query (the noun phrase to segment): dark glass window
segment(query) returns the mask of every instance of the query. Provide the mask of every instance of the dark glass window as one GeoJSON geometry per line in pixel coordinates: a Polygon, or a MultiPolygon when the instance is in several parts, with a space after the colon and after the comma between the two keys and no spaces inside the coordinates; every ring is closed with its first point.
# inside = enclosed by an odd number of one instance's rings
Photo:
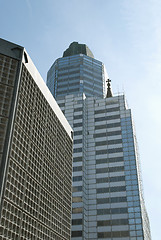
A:
{"type": "Polygon", "coordinates": [[[80,181],[82,181],[82,176],[74,176],[73,178],[73,182],[80,181]]]}
{"type": "Polygon", "coordinates": [[[72,225],[81,225],[82,223],[82,219],[73,219],[72,221],[72,225]]]}
{"type": "Polygon", "coordinates": [[[96,160],[96,164],[108,163],[113,162],[122,162],[124,160],[123,157],[117,157],[113,158],[108,158],[100,159],[96,160]]]}
{"type": "Polygon", "coordinates": [[[118,144],[122,143],[122,139],[118,139],[114,140],[104,141],[97,142],[96,141],[95,146],[99,146],[108,145],[118,144]]]}
{"type": "Polygon", "coordinates": [[[82,148],[74,148],[73,152],[75,153],[79,153],[82,152],[82,148]]]}
{"type": "Polygon", "coordinates": [[[114,203],[125,202],[127,202],[127,198],[125,197],[113,197],[111,198],[103,198],[97,199],[97,204],[114,203]]]}
{"type": "Polygon", "coordinates": [[[82,131],[74,131],[74,136],[81,135],[82,135],[82,131]]]}
{"type": "Polygon", "coordinates": [[[75,141],[74,139],[74,144],[77,144],[82,143],[82,139],[76,139],[75,141]]]}
{"type": "Polygon", "coordinates": [[[131,236],[129,235],[129,231],[116,231],[114,232],[99,232],[98,234],[98,238],[116,238],[127,237],[131,236]]]}
{"type": "Polygon", "coordinates": [[[104,193],[115,192],[119,192],[126,191],[126,187],[124,186],[119,186],[115,187],[111,187],[103,188],[99,188],[96,190],[97,194],[104,193]]]}
{"type": "Polygon", "coordinates": [[[115,167],[107,168],[102,168],[96,169],[96,172],[97,174],[102,173],[113,172],[124,171],[124,166],[119,166],[115,167]]]}
{"type": "Polygon", "coordinates": [[[82,119],[83,117],[83,115],[76,115],[75,117],[74,115],[74,120],[78,119],[82,119]]]}
{"type": "Polygon", "coordinates": [[[82,237],[82,231],[72,231],[72,237],[82,237]]]}
{"type": "Polygon", "coordinates": [[[112,116],[108,116],[95,118],[95,122],[97,122],[107,120],[119,119],[120,117],[120,115],[114,115],[112,116]]]}
{"type": "Polygon", "coordinates": [[[94,110],[96,111],[93,113],[98,114],[109,112],[119,111],[121,109],[118,107],[113,107],[115,108],[110,108],[98,110],[94,110]]]}
{"type": "Polygon", "coordinates": [[[73,186],[72,189],[73,192],[77,192],[82,191],[82,186],[73,186]]]}
{"type": "Polygon", "coordinates": [[[113,123],[101,125],[95,126],[95,130],[101,129],[112,128],[121,126],[120,122],[116,122],[118,123],[113,123]]]}
{"type": "Polygon", "coordinates": [[[79,127],[83,126],[83,125],[82,121],[81,123],[75,123],[74,122],[73,127],[79,127]]]}
{"type": "Polygon", "coordinates": [[[109,220],[97,221],[97,226],[106,226],[121,225],[128,225],[129,222],[128,219],[112,219],[114,220],[109,220]]]}
{"type": "Polygon", "coordinates": [[[73,172],[80,171],[82,171],[82,166],[76,166],[78,167],[73,167],[73,172]]]}
{"type": "Polygon", "coordinates": [[[121,131],[113,131],[111,132],[97,133],[92,136],[95,138],[97,138],[106,136],[110,136],[121,135],[121,131]]]}
{"type": "Polygon", "coordinates": [[[115,148],[111,149],[108,149],[108,153],[112,153],[123,152],[123,148],[115,148]]]}
{"type": "Polygon", "coordinates": [[[110,209],[98,209],[97,212],[98,215],[115,214],[120,214],[127,213],[128,212],[127,208],[112,208],[110,209]]]}
{"type": "Polygon", "coordinates": [[[82,161],[82,157],[74,157],[73,160],[73,162],[81,162],[82,161]]]}
{"type": "Polygon", "coordinates": [[[61,103],[59,104],[58,104],[60,108],[65,106],[65,103],[61,103]]]}
{"type": "Polygon", "coordinates": [[[115,176],[117,177],[112,177],[98,178],[96,179],[96,183],[101,183],[110,182],[114,182],[125,181],[125,176],[115,176]]]}
{"type": "Polygon", "coordinates": [[[74,111],[75,112],[83,111],[83,107],[79,107],[81,108],[75,108],[74,111]]]}

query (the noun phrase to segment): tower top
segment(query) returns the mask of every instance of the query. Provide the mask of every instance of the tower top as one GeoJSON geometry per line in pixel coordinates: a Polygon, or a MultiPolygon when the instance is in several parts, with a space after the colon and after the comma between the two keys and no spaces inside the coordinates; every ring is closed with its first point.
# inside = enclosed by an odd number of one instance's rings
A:
{"type": "Polygon", "coordinates": [[[93,54],[86,44],[80,44],[77,42],[72,42],[69,47],[69,48],[66,49],[63,54],[63,58],[64,57],[80,54],[83,54],[88,56],[94,58],[94,55],[93,54]]]}
{"type": "Polygon", "coordinates": [[[111,80],[109,79],[107,79],[106,83],[107,81],[107,91],[106,98],[112,97],[111,85],[110,84],[111,80]]]}

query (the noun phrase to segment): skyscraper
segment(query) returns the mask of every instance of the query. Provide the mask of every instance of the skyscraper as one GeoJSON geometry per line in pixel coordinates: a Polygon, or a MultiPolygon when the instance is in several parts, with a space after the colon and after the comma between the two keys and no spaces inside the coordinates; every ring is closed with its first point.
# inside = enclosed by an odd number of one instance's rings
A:
{"type": "Polygon", "coordinates": [[[7,240],[27,240],[31,239],[35,240],[50,239],[64,240],[70,239],[71,220],[71,197],[72,175],[72,130],[57,104],[24,48],[15,44],[0,39],[0,239],[7,240]]]}
{"type": "Polygon", "coordinates": [[[48,72],[47,79],[47,84],[69,122],[74,131],[73,175],[72,222],[72,240],[102,239],[123,240],[150,240],[151,238],[148,218],[145,207],[142,191],[140,171],[135,132],[132,118],[131,111],[126,104],[125,95],[120,95],[112,96],[112,92],[110,86],[110,80],[108,80],[108,88],[106,88],[105,81],[107,80],[107,76],[104,65],[99,61],[95,60],[93,55],[86,45],[73,42],[64,53],[62,58],[56,60],[48,72]]]}

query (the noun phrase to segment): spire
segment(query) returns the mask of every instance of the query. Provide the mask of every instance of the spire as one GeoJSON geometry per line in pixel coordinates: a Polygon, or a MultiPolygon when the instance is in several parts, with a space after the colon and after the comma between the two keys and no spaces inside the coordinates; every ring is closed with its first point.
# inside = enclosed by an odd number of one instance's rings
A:
{"type": "Polygon", "coordinates": [[[107,79],[106,83],[107,81],[107,91],[106,98],[112,97],[112,93],[110,84],[111,80],[109,79],[107,79]]]}

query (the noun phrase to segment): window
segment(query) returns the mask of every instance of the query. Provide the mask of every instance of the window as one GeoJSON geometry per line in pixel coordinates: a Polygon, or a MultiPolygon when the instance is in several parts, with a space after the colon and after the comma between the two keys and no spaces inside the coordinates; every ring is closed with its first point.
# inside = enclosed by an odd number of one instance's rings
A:
{"type": "Polygon", "coordinates": [[[82,186],[73,186],[72,190],[73,192],[77,192],[82,191],[82,186]]]}
{"type": "Polygon", "coordinates": [[[98,209],[97,212],[98,215],[115,214],[120,214],[127,213],[128,212],[127,208],[111,208],[109,209],[98,209]]]}
{"type": "Polygon", "coordinates": [[[119,111],[121,109],[118,107],[113,107],[115,108],[110,108],[98,110],[94,110],[96,111],[93,113],[98,114],[109,112],[119,111]]]}
{"type": "Polygon", "coordinates": [[[73,162],[81,162],[82,161],[82,157],[74,157],[73,160],[73,162]]]}
{"type": "Polygon", "coordinates": [[[119,119],[120,117],[120,115],[113,115],[111,116],[101,117],[95,118],[95,122],[103,121],[108,120],[119,119]]]}
{"type": "Polygon", "coordinates": [[[99,125],[95,126],[95,130],[102,129],[106,128],[104,129],[109,128],[120,127],[121,126],[120,122],[116,122],[118,123],[113,123],[109,124],[99,125]]]}
{"type": "Polygon", "coordinates": [[[96,179],[96,183],[101,183],[110,182],[114,182],[125,181],[125,176],[118,176],[114,177],[110,177],[98,178],[96,179]]]}
{"type": "Polygon", "coordinates": [[[73,197],[72,200],[73,204],[75,202],[82,202],[82,197],[73,197]]]}
{"type": "Polygon", "coordinates": [[[82,223],[82,219],[73,219],[72,221],[72,225],[81,225],[82,223]]]}
{"type": "Polygon", "coordinates": [[[83,126],[83,125],[82,121],[81,123],[74,123],[73,125],[74,129],[75,127],[79,127],[83,126]]]}
{"type": "Polygon", "coordinates": [[[97,194],[104,193],[115,192],[119,192],[126,191],[126,187],[124,186],[119,186],[115,187],[111,187],[103,188],[99,188],[96,190],[97,194]]]}
{"type": "Polygon", "coordinates": [[[82,171],[82,166],[76,166],[78,167],[73,167],[73,172],[80,171],[82,171]]]}
{"type": "Polygon", "coordinates": [[[82,231],[72,231],[72,237],[81,237],[82,235],[82,231]]]}
{"type": "Polygon", "coordinates": [[[80,181],[82,181],[82,176],[77,176],[73,177],[73,182],[80,181]]]}
{"type": "Polygon", "coordinates": [[[96,160],[96,164],[108,163],[113,162],[122,162],[123,161],[123,157],[116,157],[114,158],[105,158],[96,160]]]}
{"type": "Polygon", "coordinates": [[[74,144],[77,144],[82,143],[82,139],[76,139],[75,141],[74,139],[74,144]]]}
{"type": "Polygon", "coordinates": [[[127,202],[127,198],[125,197],[113,197],[111,198],[103,198],[97,199],[97,204],[114,203],[125,202],[127,202]]]}
{"type": "Polygon", "coordinates": [[[96,174],[102,173],[113,172],[124,171],[124,166],[118,166],[116,167],[106,168],[102,168],[96,169],[96,174]]]}
{"type": "Polygon", "coordinates": [[[109,220],[99,221],[97,222],[97,226],[107,226],[122,225],[128,225],[128,219],[112,219],[114,220],[109,220]]]}

